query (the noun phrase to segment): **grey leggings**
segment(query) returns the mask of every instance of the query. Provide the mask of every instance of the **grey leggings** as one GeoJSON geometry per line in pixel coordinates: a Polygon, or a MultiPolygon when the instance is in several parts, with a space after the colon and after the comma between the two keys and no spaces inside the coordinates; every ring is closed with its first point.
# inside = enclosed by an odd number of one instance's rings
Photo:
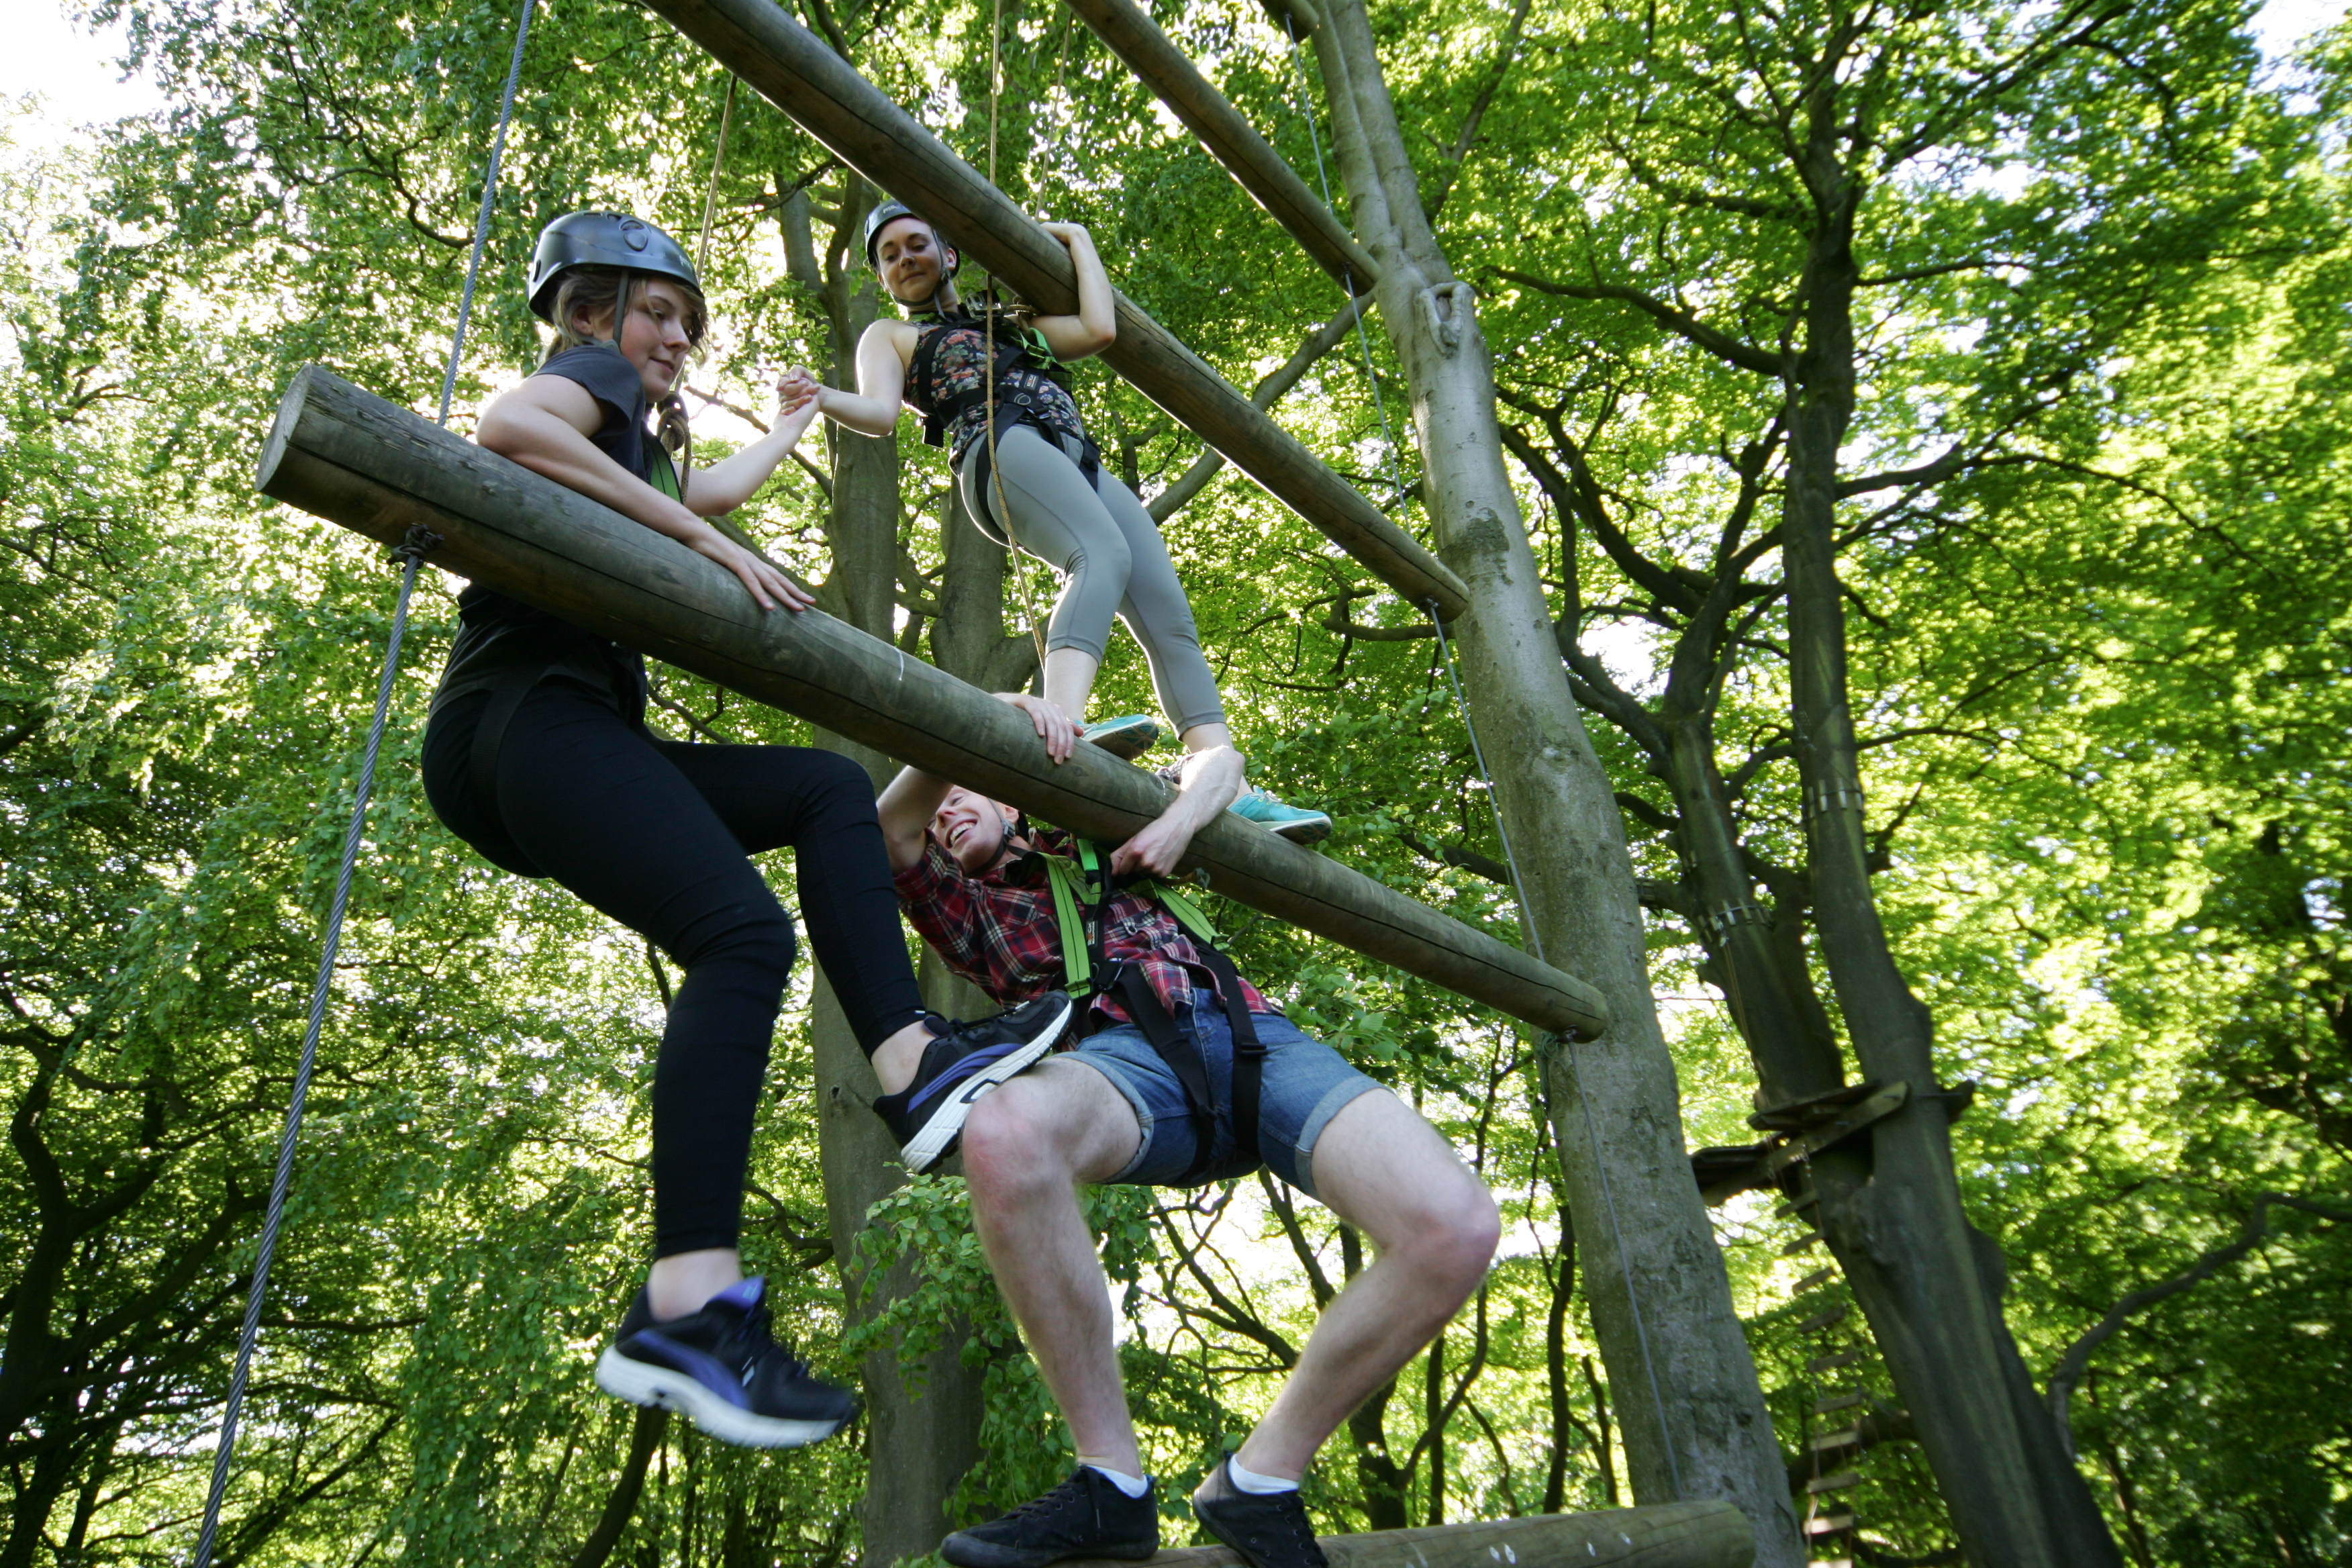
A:
{"type": "MultiPolygon", "coordinates": [[[[1154,520],[1129,488],[1105,470],[1090,489],[1076,459],[1076,442],[1063,437],[1061,449],[1034,426],[1022,425],[999,437],[996,458],[1005,510],[1011,512],[1011,537],[1020,549],[1061,572],[1065,584],[1049,622],[1046,649],[1075,648],[1102,659],[1115,612],[1144,648],[1159,704],[1180,735],[1198,724],[1223,721],[1224,714],[1213,674],[1201,649],[1196,625],[1154,520]]],[[[974,492],[985,436],[971,444],[958,468],[964,502],[976,515],[1002,521],[992,479],[984,509],[974,492]]]]}

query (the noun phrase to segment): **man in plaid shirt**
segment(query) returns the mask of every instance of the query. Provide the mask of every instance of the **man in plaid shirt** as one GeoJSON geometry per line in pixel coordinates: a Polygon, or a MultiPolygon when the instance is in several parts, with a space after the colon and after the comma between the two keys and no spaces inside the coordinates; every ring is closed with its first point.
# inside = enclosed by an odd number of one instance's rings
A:
{"type": "MultiPolygon", "coordinates": [[[[1076,1197],[1081,1184],[1197,1184],[1246,1175],[1259,1166],[1320,1200],[1372,1241],[1379,1258],[1331,1301],[1267,1415],[1235,1453],[1218,1461],[1192,1500],[1201,1522],[1255,1568],[1325,1568],[1297,1489],[1314,1453],[1354,1408],[1417,1354],[1476,1289],[1493,1255],[1500,1223],[1487,1189],[1417,1112],[1297,1029],[1153,898],[1121,889],[1105,911],[1101,958],[1134,978],[1096,988],[1070,1048],[992,1083],[957,1079],[952,1062],[927,1060],[909,1089],[876,1103],[904,1143],[948,1116],[927,1100],[924,1084],[964,1082],[953,1099],[974,1223],[996,1280],[1073,1434],[1080,1466],[1063,1486],[995,1521],[948,1536],[940,1552],[961,1568],[1036,1568],[1066,1557],[1147,1558],[1158,1548],[1158,1508],[1126,1404],[1114,1347],[1109,1291],[1076,1197]],[[1254,1139],[1234,1126],[1234,1042],[1224,984],[1239,988],[1248,1026],[1264,1049],[1254,1139]],[[1177,1063],[1193,1052],[1205,1070],[1209,1106],[1188,1095],[1177,1063]]],[[[1048,997],[1067,983],[1062,932],[1045,857],[1073,851],[1067,833],[1029,828],[1004,805],[908,768],[883,793],[879,814],[902,902],[912,923],[949,964],[1004,1006],[1048,997]]],[[[1191,752],[1175,803],[1109,857],[1114,874],[1173,875],[1193,836],[1231,803],[1243,780],[1242,758],[1228,746],[1191,752]]],[[[1028,714],[1056,763],[1068,758],[1076,731],[1058,708],[1027,696],[1003,698],[1028,714]]]]}

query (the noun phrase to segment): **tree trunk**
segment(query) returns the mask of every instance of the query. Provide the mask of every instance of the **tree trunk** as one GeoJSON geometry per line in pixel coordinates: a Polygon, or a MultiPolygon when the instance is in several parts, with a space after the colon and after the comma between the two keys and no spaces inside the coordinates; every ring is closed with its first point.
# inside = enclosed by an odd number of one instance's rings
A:
{"type": "Polygon", "coordinates": [[[1923,1444],[1969,1562],[1982,1568],[2120,1568],[2122,1558],[2026,1372],[2000,1310],[2002,1273],[1998,1246],[1968,1223],[1955,1175],[1945,1103],[1936,1096],[1931,1019],[1895,965],[1871,886],[1846,660],[1844,607],[1836,568],[1835,510],[1839,450],[1855,404],[1853,298],[1859,276],[1851,246],[1859,187],[1838,162],[1838,117],[1817,105],[1803,168],[1819,218],[1806,268],[1807,322],[1784,511],[1784,569],[1789,586],[1794,721],[1821,949],[1863,1073],[1873,1079],[1908,1081],[1914,1090],[1904,1108],[1873,1126],[1868,1152],[1813,1162],[1822,1231],[1854,1289],[1923,1444]]]}
{"type": "Polygon", "coordinates": [[[1613,1023],[1601,1040],[1563,1047],[1549,1062],[1549,1097],[1597,1332],[1614,1381],[1637,1499],[1726,1500],[1738,1508],[1755,1529],[1758,1564],[1788,1568],[1803,1561],[1773,1430],[1683,1142],[1676,1082],[1650,990],[1643,927],[1622,820],[1566,682],[1538,571],[1503,460],[1489,351],[1475,318],[1471,290],[1455,279],[1431,234],[1360,0],[1334,0],[1315,37],[1357,231],[1383,269],[1375,293],[1412,388],[1415,426],[1434,501],[1440,555],[1468,584],[1473,610],[1458,625],[1465,686],[1481,694],[1477,718],[1488,737],[1513,739],[1495,755],[1497,809],[1522,857],[1530,938],[1601,990],[1613,1023]]]}

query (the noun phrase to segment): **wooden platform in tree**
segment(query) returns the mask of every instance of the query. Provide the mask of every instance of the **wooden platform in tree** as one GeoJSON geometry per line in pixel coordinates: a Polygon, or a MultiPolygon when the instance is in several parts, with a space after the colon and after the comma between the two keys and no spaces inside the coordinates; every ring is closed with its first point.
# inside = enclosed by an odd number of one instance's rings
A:
{"type": "MultiPolygon", "coordinates": [[[[930,665],[818,611],[761,613],[730,572],[678,543],[311,365],[288,387],[258,468],[263,492],[375,539],[394,544],[415,524],[442,537],[429,557],[436,564],[907,762],[924,766],[1088,837],[1120,841],[1158,815],[1173,796],[1170,785],[1088,745],[1055,766],[1024,716],[930,665]]],[[[1606,1007],[1594,989],[1518,950],[1445,917],[1326,857],[1301,849],[1228,813],[1196,837],[1189,863],[1208,873],[1213,890],[1545,1029],[1595,1035],[1605,1026],[1606,1007]]]]}
{"type": "MultiPolygon", "coordinates": [[[[1754,1557],[1753,1534],[1745,1518],[1727,1502],[1691,1502],[1572,1514],[1545,1515],[1319,1538],[1333,1568],[1749,1568],[1754,1557]]],[[[1163,1551],[1147,1561],[1146,1568],[1242,1568],[1239,1555],[1221,1546],[1163,1551]]],[[[1070,1559],[1059,1568],[1113,1568],[1109,1560],[1070,1559]]]]}

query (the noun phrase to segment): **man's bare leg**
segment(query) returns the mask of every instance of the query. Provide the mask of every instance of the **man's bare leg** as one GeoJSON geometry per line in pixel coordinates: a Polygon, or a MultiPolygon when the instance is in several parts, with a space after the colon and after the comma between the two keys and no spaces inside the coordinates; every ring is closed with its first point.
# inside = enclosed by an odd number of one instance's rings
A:
{"type": "Polygon", "coordinates": [[[1391,1093],[1381,1089],[1360,1095],[1336,1114],[1317,1141],[1312,1173],[1321,1200],[1370,1239],[1378,1258],[1328,1304],[1272,1407],[1235,1456],[1244,1468],[1268,1478],[1297,1481],[1324,1441],[1360,1404],[1424,1347],[1477,1289],[1491,1261],[1499,1236],[1499,1218],[1491,1194],[1429,1122],[1391,1093]]]}
{"type": "Polygon", "coordinates": [[[1054,1399],[1071,1427],[1080,1462],[1139,1477],[1142,1466],[1115,1352],[1108,1284],[1076,1197],[1078,1184],[1108,1180],[1133,1158],[1141,1132],[1130,1103],[1097,1071],[1075,1062],[1049,1060],[992,1090],[974,1105],[961,1132],[964,1166],[975,1227],[999,1287],[1054,1399]]]}

